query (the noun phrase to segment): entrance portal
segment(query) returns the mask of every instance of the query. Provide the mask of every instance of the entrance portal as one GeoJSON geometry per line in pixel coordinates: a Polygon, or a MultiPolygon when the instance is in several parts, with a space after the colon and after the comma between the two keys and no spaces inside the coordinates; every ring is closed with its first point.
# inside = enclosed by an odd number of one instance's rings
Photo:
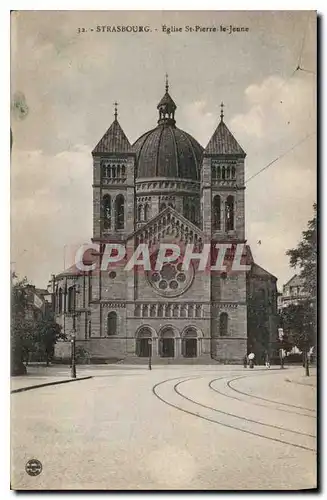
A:
{"type": "Polygon", "coordinates": [[[174,338],[164,338],[162,339],[161,340],[161,353],[160,353],[162,357],[173,357],[175,356],[174,347],[174,338]]]}
{"type": "Polygon", "coordinates": [[[197,339],[193,338],[188,338],[184,339],[185,346],[184,347],[184,356],[188,358],[192,358],[197,357],[197,339]]]}
{"type": "Polygon", "coordinates": [[[152,343],[151,345],[148,338],[142,338],[138,340],[139,344],[139,356],[142,357],[149,357],[152,350],[152,343]]]}
{"type": "Polygon", "coordinates": [[[188,327],[183,335],[182,346],[182,355],[187,358],[196,358],[198,355],[198,335],[197,330],[193,327],[188,327]]]}
{"type": "Polygon", "coordinates": [[[152,344],[151,342],[152,338],[152,334],[151,330],[147,327],[143,327],[137,332],[136,337],[136,355],[140,357],[148,357],[153,354],[152,353],[152,344]]]}

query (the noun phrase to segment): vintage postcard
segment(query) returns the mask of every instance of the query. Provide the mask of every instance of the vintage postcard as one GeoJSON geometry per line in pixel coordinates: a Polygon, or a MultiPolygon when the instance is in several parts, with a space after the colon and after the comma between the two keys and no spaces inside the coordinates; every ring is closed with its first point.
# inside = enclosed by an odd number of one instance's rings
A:
{"type": "Polygon", "coordinates": [[[317,127],[317,13],[313,11],[15,11],[11,12],[11,486],[13,490],[244,491],[308,490],[317,488],[316,393],[317,369],[316,298],[317,237],[316,175],[317,127]]]}

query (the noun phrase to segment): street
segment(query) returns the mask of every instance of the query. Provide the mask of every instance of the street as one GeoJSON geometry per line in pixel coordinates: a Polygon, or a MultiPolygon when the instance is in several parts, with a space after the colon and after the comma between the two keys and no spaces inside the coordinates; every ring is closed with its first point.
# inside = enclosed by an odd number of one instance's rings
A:
{"type": "MultiPolygon", "coordinates": [[[[11,488],[16,489],[100,489],[104,490],[131,489],[233,490],[256,489],[293,489],[314,488],[316,484],[316,404],[315,369],[310,377],[304,377],[302,367],[284,369],[257,367],[253,370],[237,366],[154,366],[150,372],[146,366],[77,366],[78,376],[93,375],[91,379],[39,388],[11,395],[12,449],[12,469],[11,488]],[[37,476],[29,476],[24,468],[29,459],[38,459],[42,464],[42,472],[37,476]]],[[[67,367],[59,367],[58,377],[62,376],[61,370],[67,372],[67,367]]]]}

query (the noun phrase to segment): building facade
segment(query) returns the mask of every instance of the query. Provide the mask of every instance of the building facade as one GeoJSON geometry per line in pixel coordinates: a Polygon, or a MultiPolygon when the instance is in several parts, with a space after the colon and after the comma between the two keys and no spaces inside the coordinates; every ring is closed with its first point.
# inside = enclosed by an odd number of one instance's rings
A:
{"type": "MultiPolygon", "coordinates": [[[[248,349],[248,312],[249,290],[255,288],[256,270],[245,237],[244,171],[246,155],[226,125],[222,111],[219,123],[205,149],[191,135],[177,127],[175,119],[176,105],[170,95],[167,82],[165,94],[157,106],[158,118],[157,126],[144,134],[131,146],[119,123],[116,109],[113,122],[93,151],[93,243],[99,244],[99,258],[103,257],[106,241],[125,244],[128,256],[132,254],[139,243],[146,244],[152,257],[157,255],[159,243],[176,244],[180,246],[191,244],[200,251],[206,243],[213,248],[218,244],[228,245],[226,271],[213,271],[210,267],[200,272],[198,262],[193,264],[184,272],[180,259],[163,265],[162,269],[140,270],[136,268],[126,271],[126,258],[105,270],[85,272],[74,266],[55,277],[54,285],[56,317],[66,333],[76,332],[77,343],[87,351],[91,359],[120,359],[147,358],[151,350],[152,357],[178,361],[185,357],[202,361],[241,362],[248,349]],[[237,248],[243,248],[242,259],[251,266],[252,282],[246,271],[232,271],[229,264],[237,248]]],[[[56,347],[56,357],[61,358],[69,357],[69,342],[59,342],[56,347]]],[[[277,279],[265,272],[265,282],[275,290],[277,279]]],[[[274,328],[269,317],[276,312],[270,308],[265,319],[269,329],[274,328]]]]}
{"type": "Polygon", "coordinates": [[[281,294],[279,294],[278,301],[278,309],[280,313],[282,310],[290,305],[298,305],[302,301],[306,300],[310,298],[310,294],[305,291],[303,285],[303,279],[299,276],[295,274],[284,286],[283,284],[283,290],[281,294]]]}

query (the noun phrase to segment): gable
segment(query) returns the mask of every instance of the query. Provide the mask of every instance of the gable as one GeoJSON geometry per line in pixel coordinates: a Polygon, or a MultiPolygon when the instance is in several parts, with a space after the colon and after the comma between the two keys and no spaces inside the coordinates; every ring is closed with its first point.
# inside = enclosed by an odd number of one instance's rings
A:
{"type": "Polygon", "coordinates": [[[285,288],[292,286],[303,286],[303,280],[296,274],[282,287],[285,288]]]}
{"type": "Polygon", "coordinates": [[[251,272],[254,276],[262,278],[276,280],[277,282],[277,278],[273,275],[267,271],[257,264],[253,262],[251,272]]]}
{"type": "Polygon", "coordinates": [[[203,232],[196,226],[171,207],[168,207],[153,218],[131,235],[128,239],[134,238],[137,243],[147,243],[150,247],[158,244],[161,242],[175,240],[179,242],[197,244],[201,245],[203,241],[203,232]]]}

